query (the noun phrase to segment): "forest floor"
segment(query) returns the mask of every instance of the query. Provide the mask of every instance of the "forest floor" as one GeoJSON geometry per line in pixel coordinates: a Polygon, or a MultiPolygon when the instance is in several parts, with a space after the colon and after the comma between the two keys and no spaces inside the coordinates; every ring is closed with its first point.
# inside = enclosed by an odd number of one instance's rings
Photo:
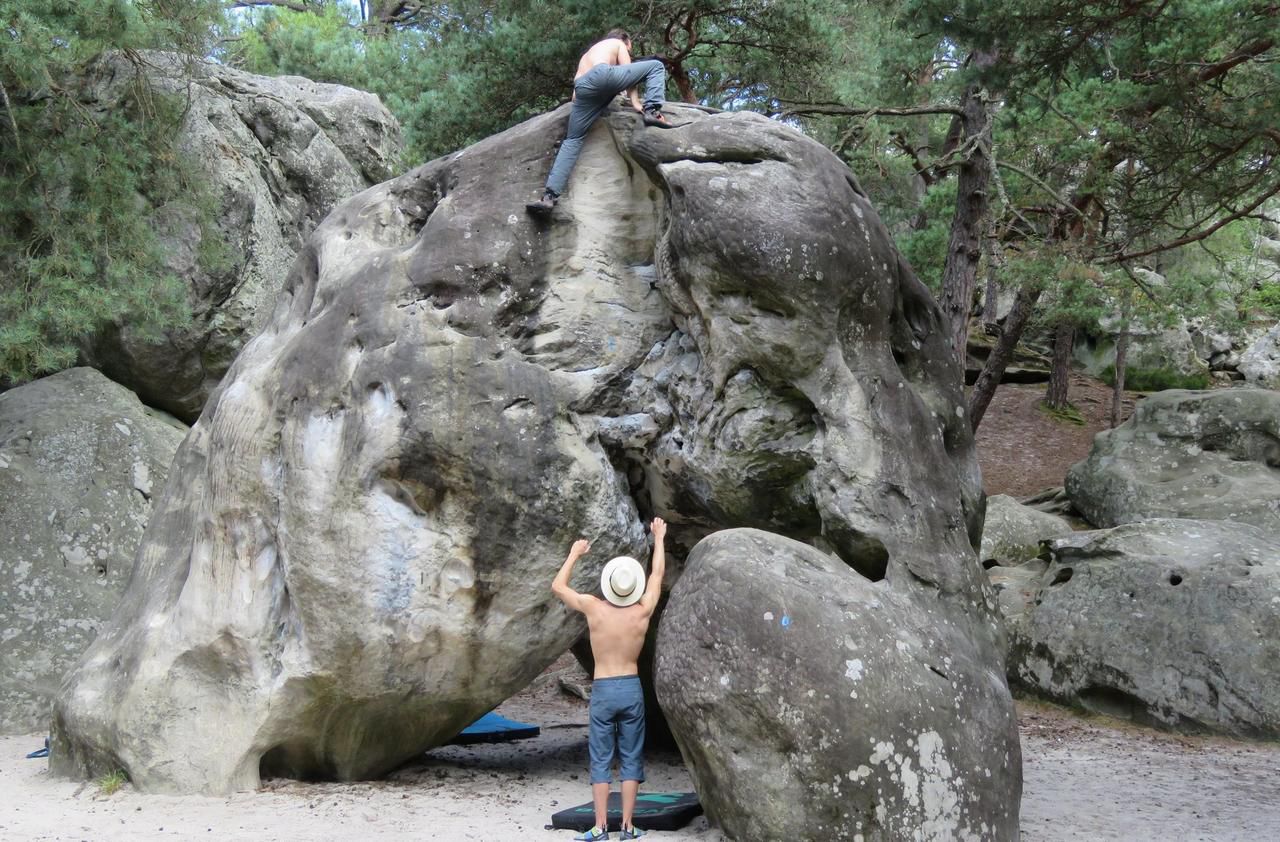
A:
{"type": "MultiPolygon", "coordinates": [[[[1039,406],[1045,395],[1045,384],[1010,384],[999,387],[979,427],[976,444],[985,490],[988,495],[1005,494],[1018,498],[1025,497],[1051,487],[1061,486],[1071,465],[1087,457],[1095,434],[1108,428],[1112,398],[1112,387],[1079,373],[1072,374],[1068,400],[1078,410],[1083,422],[1078,424],[1052,416],[1039,406]]],[[[1141,393],[1125,392],[1121,420],[1128,418],[1141,393]]]]}
{"type": "MultiPolygon", "coordinates": [[[[542,726],[540,736],[519,742],[435,749],[381,781],[341,784],[267,780],[259,790],[220,797],[141,795],[127,783],[111,796],[95,784],[50,778],[45,761],[22,759],[43,737],[0,737],[0,840],[255,840],[440,840],[489,839],[570,840],[572,832],[548,829],[552,812],[588,801],[586,702],[561,690],[561,679],[585,684],[585,676],[568,655],[498,709],[504,716],[542,726]]],[[[1018,706],[1024,777],[1021,818],[1023,842],[1122,840],[1129,842],[1248,842],[1280,838],[1280,745],[1168,734],[1097,716],[1082,716],[1054,706],[1019,701],[1018,706]]],[[[1081,425],[1054,419],[1038,408],[1044,386],[1005,386],[998,392],[980,430],[977,446],[987,492],[1025,496],[1062,483],[1068,467],[1087,455],[1094,434],[1107,426],[1111,389],[1095,381],[1077,377],[1070,397],[1086,421],[1081,425]]],[[[691,790],[691,779],[676,751],[648,755],[644,792],[691,790]]],[[[680,831],[651,834],[649,838],[723,842],[723,836],[702,817],[680,831]]]]}

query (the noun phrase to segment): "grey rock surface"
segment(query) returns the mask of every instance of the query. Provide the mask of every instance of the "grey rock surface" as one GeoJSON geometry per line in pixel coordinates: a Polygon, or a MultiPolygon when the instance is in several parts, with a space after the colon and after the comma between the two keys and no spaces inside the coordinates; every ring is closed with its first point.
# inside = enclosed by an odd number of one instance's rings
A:
{"type": "Polygon", "coordinates": [[[1280,408],[1280,392],[1242,387],[1209,391],[1171,390],[1151,395],[1138,404],[1132,417],[1118,428],[1097,434],[1089,457],[1068,470],[1065,487],[1074,505],[1093,526],[1102,527],[1157,517],[1223,520],[1253,524],[1280,535],[1280,408]]]}
{"type": "Polygon", "coordinates": [[[1063,518],[1022,504],[1008,495],[993,495],[987,498],[986,512],[979,554],[980,560],[985,563],[993,561],[1007,567],[1039,556],[1041,541],[1073,531],[1071,525],[1063,518]]]}
{"type": "MultiPolygon", "coordinates": [[[[190,326],[170,331],[162,341],[148,341],[125,323],[104,332],[85,349],[86,362],[138,393],[142,400],[192,423],[241,348],[263,325],[307,236],[340,201],[392,176],[402,148],[399,124],[374,95],[337,85],[318,83],[299,77],[262,77],[207,61],[182,61],[168,54],[144,53],[146,75],[157,89],[189,100],[178,144],[214,195],[216,226],[226,248],[221,261],[201,260],[204,236],[194,206],[175,201],[152,210],[153,223],[167,251],[169,269],[189,283],[193,318],[190,326]]],[[[134,78],[134,66],[120,56],[108,56],[94,64],[83,82],[82,98],[93,110],[110,111],[125,95],[134,78]]]]}
{"type": "Polygon", "coordinates": [[[655,680],[659,698],[678,739],[705,811],[735,840],[1017,840],[1021,761],[1016,723],[999,662],[973,634],[970,619],[947,610],[948,599],[908,574],[897,558],[887,579],[874,583],[836,557],[784,537],[757,530],[734,529],[708,536],[695,547],[660,622],[655,680]]]}
{"type": "MultiPolygon", "coordinates": [[[[1126,362],[1127,368],[1167,371],[1183,376],[1208,375],[1210,364],[1202,357],[1191,330],[1185,323],[1174,327],[1153,329],[1131,326],[1126,362]]],[[[1081,332],[1073,346],[1073,359],[1093,377],[1100,377],[1108,367],[1114,367],[1116,358],[1116,334],[1110,331],[1119,330],[1119,319],[1103,320],[1096,332],[1081,332]]]]}
{"type": "Polygon", "coordinates": [[[133,394],[89,368],[73,368],[0,394],[0,733],[29,733],[48,729],[54,696],[64,672],[74,665],[119,602],[156,495],[186,429],[179,422],[143,407],[133,394]]]}
{"type": "Polygon", "coordinates": [[[1236,367],[1246,380],[1271,390],[1280,390],[1280,322],[1255,341],[1240,354],[1236,367]]]}
{"type": "Polygon", "coordinates": [[[1100,531],[1078,533],[1051,541],[1053,555],[1022,621],[1011,624],[1010,681],[1024,690],[1050,699],[1147,724],[1273,739],[1280,737],[1280,539],[1255,526],[1219,521],[1156,519],[1100,531]]]}
{"type": "MultiPolygon", "coordinates": [[[[593,129],[564,200],[545,223],[522,212],[541,187],[569,112],[567,106],[374,187],[339,206],[311,236],[264,331],[245,347],[179,452],[119,612],[63,686],[54,727],[53,770],[82,775],[119,766],[140,790],[222,792],[256,786],[262,773],[347,779],[376,776],[446,739],[533,679],[583,632],[583,621],[556,602],[548,587],[572,539],[585,534],[595,546],[576,572],[576,587],[590,592],[610,555],[646,553],[642,521],[657,513],[672,522],[668,547],[676,558],[709,531],[758,524],[830,550],[864,575],[918,593],[921,629],[943,623],[999,679],[1001,646],[991,595],[975,556],[982,495],[957,365],[946,351],[937,305],[904,263],[848,168],[822,146],[767,118],[676,107],[683,129],[643,128],[637,114],[619,108],[593,129]]],[[[994,678],[988,696],[1005,707],[983,715],[1012,717],[1007,688],[994,678]]],[[[1001,793],[1016,815],[1016,791],[1001,793]]]]}

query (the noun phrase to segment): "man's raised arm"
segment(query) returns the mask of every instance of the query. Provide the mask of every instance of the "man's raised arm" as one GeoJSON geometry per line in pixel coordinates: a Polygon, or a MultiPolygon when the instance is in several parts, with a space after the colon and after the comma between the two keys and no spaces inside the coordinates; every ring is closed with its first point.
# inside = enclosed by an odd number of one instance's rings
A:
{"type": "Polygon", "coordinates": [[[590,549],[590,543],[585,539],[578,539],[572,546],[566,559],[552,584],[552,591],[559,599],[572,609],[585,612],[584,602],[592,597],[577,593],[569,584],[569,582],[575,562],[590,549]]]}
{"type": "Polygon", "coordinates": [[[666,530],[666,524],[663,519],[656,517],[652,521],[651,528],[654,544],[651,569],[645,591],[640,600],[641,604],[651,613],[655,610],[661,595],[662,582],[665,571],[665,557],[664,542],[666,530]]]}

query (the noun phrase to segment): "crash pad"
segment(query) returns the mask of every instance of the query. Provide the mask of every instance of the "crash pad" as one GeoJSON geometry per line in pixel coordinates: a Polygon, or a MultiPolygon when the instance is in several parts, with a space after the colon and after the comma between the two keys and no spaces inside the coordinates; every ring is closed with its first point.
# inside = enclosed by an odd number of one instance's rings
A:
{"type": "Polygon", "coordinates": [[[536,737],[540,734],[540,726],[510,720],[490,711],[458,734],[450,743],[462,745],[481,743],[501,742],[536,737]]]}
{"type": "MultiPolygon", "coordinates": [[[[643,830],[675,830],[684,826],[703,812],[695,792],[671,792],[667,793],[642,793],[638,795],[633,817],[634,825],[643,830]]],[[[589,802],[554,813],[551,824],[555,829],[588,830],[594,825],[594,806],[589,802]]],[[[620,830],[621,814],[621,794],[615,791],[610,793],[608,804],[608,831],[613,832],[620,830]]]]}

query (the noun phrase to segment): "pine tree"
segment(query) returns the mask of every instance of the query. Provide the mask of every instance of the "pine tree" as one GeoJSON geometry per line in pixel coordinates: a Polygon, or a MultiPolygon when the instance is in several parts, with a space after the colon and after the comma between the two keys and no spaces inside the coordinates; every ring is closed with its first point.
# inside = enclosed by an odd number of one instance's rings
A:
{"type": "Polygon", "coordinates": [[[157,332],[188,318],[186,288],[165,267],[165,255],[146,217],[150,208],[191,193],[193,184],[173,145],[184,104],[157,95],[146,82],[144,49],[201,51],[218,8],[199,0],[0,0],[0,18],[5,22],[6,37],[0,39],[0,265],[0,384],[13,384],[73,364],[80,342],[112,320],[127,319],[140,333],[157,332]],[[88,67],[108,50],[126,56],[138,69],[125,99],[117,109],[103,113],[87,100],[79,85],[88,67]]]}

